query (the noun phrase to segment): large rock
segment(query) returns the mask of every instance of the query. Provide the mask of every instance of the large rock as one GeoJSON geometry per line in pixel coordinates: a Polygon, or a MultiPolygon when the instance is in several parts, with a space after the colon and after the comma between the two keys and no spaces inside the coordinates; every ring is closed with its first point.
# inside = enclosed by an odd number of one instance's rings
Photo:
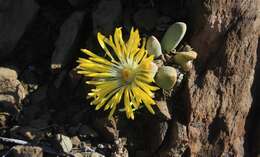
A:
{"type": "MultiPolygon", "coordinates": [[[[248,145],[248,140],[246,134],[246,125],[249,121],[248,114],[252,104],[252,88],[255,75],[255,68],[257,57],[257,44],[259,40],[260,29],[256,14],[258,12],[256,8],[257,4],[257,0],[226,1],[224,0],[214,1],[207,0],[202,3],[195,1],[186,4],[189,8],[191,19],[188,30],[194,31],[190,35],[190,44],[198,54],[198,58],[195,62],[195,68],[190,72],[188,82],[180,94],[182,98],[183,105],[180,111],[176,110],[177,114],[173,114],[179,122],[183,118],[183,126],[170,124],[168,133],[173,137],[177,134],[177,138],[173,138],[167,137],[164,145],[157,156],[169,157],[178,156],[224,156],[228,157],[233,156],[239,157],[246,156],[253,156],[248,154],[251,145],[259,146],[255,144],[248,145]],[[179,132],[183,132],[183,135],[176,133],[174,127],[179,132]]],[[[251,129],[256,130],[256,125],[251,129]]],[[[254,121],[250,123],[255,123],[258,121],[254,121]]]]}
{"type": "Polygon", "coordinates": [[[120,137],[126,137],[127,139],[127,144],[128,150],[130,153],[135,153],[139,154],[141,152],[137,152],[139,151],[146,152],[148,156],[152,156],[152,154],[156,152],[160,147],[165,139],[166,133],[168,129],[168,123],[165,121],[161,121],[155,116],[148,114],[150,113],[146,113],[141,115],[136,116],[135,120],[134,121],[130,121],[126,119],[119,119],[119,123],[120,137]]]}
{"type": "Polygon", "coordinates": [[[33,1],[35,0],[18,0],[20,1],[12,0],[0,0],[0,59],[1,61],[4,57],[8,57],[15,47],[17,43],[26,30],[26,29],[32,21],[37,13],[39,6],[33,1]]]}
{"type": "Polygon", "coordinates": [[[100,135],[104,138],[105,141],[112,142],[117,139],[118,139],[119,135],[119,131],[117,129],[117,123],[115,119],[113,118],[110,120],[109,121],[107,117],[103,117],[95,116],[92,121],[93,128],[97,130],[100,135]]]}
{"type": "Polygon", "coordinates": [[[159,150],[157,153],[159,153],[155,156],[164,157],[177,157],[184,153],[184,152],[187,148],[188,144],[187,127],[173,119],[169,123],[168,136],[165,137],[165,142],[163,143],[167,143],[167,145],[163,145],[159,150]]]}
{"type": "Polygon", "coordinates": [[[66,136],[61,134],[57,134],[55,138],[55,143],[57,143],[56,147],[59,149],[60,149],[61,152],[69,153],[72,149],[73,146],[71,141],[69,137],[66,136]]]}
{"type": "Polygon", "coordinates": [[[15,157],[43,157],[43,152],[42,148],[33,146],[25,146],[20,145],[13,147],[13,148],[10,153],[10,156],[15,157]]]}
{"type": "Polygon", "coordinates": [[[7,112],[9,112],[14,113],[16,110],[16,108],[21,102],[25,97],[27,94],[27,92],[23,87],[19,80],[17,80],[17,75],[16,71],[8,68],[0,67],[0,106],[7,112]]]}
{"type": "Polygon", "coordinates": [[[64,23],[60,29],[60,34],[57,40],[55,45],[56,47],[51,60],[51,67],[54,71],[58,69],[63,68],[71,61],[72,61],[74,54],[78,51],[79,47],[78,48],[80,34],[80,30],[82,29],[84,18],[85,13],[83,12],[78,11],[73,13],[72,14],[64,23]]]}
{"type": "Polygon", "coordinates": [[[116,25],[120,21],[122,10],[122,8],[120,0],[101,0],[98,5],[97,9],[93,12],[92,19],[93,17],[93,24],[94,34],[95,36],[97,32],[100,32],[104,34],[111,34],[113,31],[116,25]]]}
{"type": "MultiPolygon", "coordinates": [[[[188,124],[189,147],[190,153],[194,156],[236,156],[240,157],[245,156],[246,151],[245,142],[245,125],[248,113],[252,103],[251,89],[255,72],[257,46],[259,31],[256,30],[255,19],[257,10],[255,9],[256,1],[252,0],[230,1],[221,0],[217,2],[209,1],[200,7],[205,9],[193,13],[194,17],[194,27],[196,32],[191,40],[192,47],[199,53],[196,68],[191,73],[187,88],[186,101],[190,109],[187,113],[189,121],[188,124]],[[236,14],[231,13],[236,10],[236,14]]],[[[201,5],[197,3],[191,6],[193,9],[195,5],[201,5]]]]}

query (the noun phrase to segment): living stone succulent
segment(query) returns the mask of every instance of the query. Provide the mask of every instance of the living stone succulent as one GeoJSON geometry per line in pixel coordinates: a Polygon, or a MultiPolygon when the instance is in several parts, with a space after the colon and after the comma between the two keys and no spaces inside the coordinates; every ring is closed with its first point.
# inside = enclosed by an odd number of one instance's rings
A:
{"type": "Polygon", "coordinates": [[[154,78],[156,74],[158,71],[158,65],[156,63],[152,62],[151,63],[151,69],[150,67],[151,71],[151,74],[153,78],[154,78]]]}
{"type": "Polygon", "coordinates": [[[197,58],[197,53],[194,51],[190,51],[186,52],[177,52],[175,56],[174,57],[174,62],[182,67],[183,70],[186,71],[190,70],[192,66],[192,61],[197,58]]]}
{"type": "Polygon", "coordinates": [[[158,86],[163,89],[168,90],[172,89],[176,83],[177,79],[177,71],[174,67],[168,66],[163,66],[159,68],[157,73],[155,77],[155,81],[158,86]]]}
{"type": "Polygon", "coordinates": [[[159,41],[158,41],[156,37],[152,36],[150,36],[147,41],[146,48],[148,52],[150,55],[154,55],[155,58],[157,58],[162,55],[161,45],[159,41]]]}
{"type": "Polygon", "coordinates": [[[183,38],[186,32],[187,27],[185,23],[181,22],[177,22],[170,26],[164,35],[161,42],[162,48],[167,52],[173,51],[178,45],[183,38]]]}
{"type": "Polygon", "coordinates": [[[183,70],[186,71],[190,71],[188,70],[192,69],[193,63],[192,65],[192,61],[189,61],[181,65],[183,70]]]}
{"type": "Polygon", "coordinates": [[[78,61],[77,73],[92,79],[85,82],[93,87],[87,97],[92,98],[91,105],[96,105],[95,109],[98,110],[102,108],[105,110],[110,110],[109,117],[110,119],[122,103],[124,108],[118,110],[125,112],[128,119],[134,119],[134,112],[139,109],[144,105],[150,113],[155,114],[153,107],[156,103],[156,96],[154,92],[161,88],[166,92],[172,92],[172,89],[176,89],[183,79],[185,74],[184,71],[190,70],[192,66],[192,61],[197,58],[197,53],[188,46],[181,48],[183,52],[176,52],[176,48],[185,35],[186,29],[186,24],[182,22],[177,22],[169,27],[162,39],[161,44],[154,36],[150,36],[147,41],[147,44],[145,38],[142,43],[138,30],[133,28],[131,30],[129,38],[126,42],[123,39],[122,28],[116,28],[113,36],[111,35],[107,38],[99,32],[97,35],[97,39],[101,47],[104,51],[104,55],[100,56],[86,49],[82,49],[82,52],[86,54],[87,58],[79,58],[78,61]],[[162,52],[172,52],[175,51],[174,53],[163,54],[162,52]],[[152,83],[156,82],[157,86],[152,83]],[[174,60],[175,65],[172,64],[174,60]],[[171,66],[164,66],[166,65],[173,65],[171,66]]]}

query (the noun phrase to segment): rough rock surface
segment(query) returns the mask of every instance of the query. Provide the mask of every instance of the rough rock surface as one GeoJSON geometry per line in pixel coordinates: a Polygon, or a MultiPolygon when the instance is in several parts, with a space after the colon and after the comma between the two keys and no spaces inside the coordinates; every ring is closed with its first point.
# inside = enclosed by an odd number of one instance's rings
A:
{"type": "Polygon", "coordinates": [[[15,47],[17,43],[23,34],[26,30],[26,29],[32,21],[34,17],[37,13],[39,6],[33,1],[35,0],[19,0],[21,1],[12,0],[4,1],[6,0],[1,0],[0,3],[0,55],[0,59],[1,61],[4,57],[8,57],[15,47]]]}
{"type": "MultiPolygon", "coordinates": [[[[43,147],[44,155],[49,156],[61,156],[65,152],[78,157],[89,156],[110,156],[121,157],[134,156],[149,157],[153,156],[166,157],[188,157],[192,156],[205,157],[226,156],[248,157],[260,155],[260,127],[259,123],[260,95],[260,46],[259,42],[260,24],[259,0],[220,0],[216,1],[206,0],[201,1],[145,0],[101,0],[97,1],[83,0],[50,1],[40,0],[18,0],[0,0],[0,65],[8,65],[19,68],[19,72],[6,68],[0,68],[0,136],[12,139],[26,140],[33,145],[43,147]],[[91,100],[85,98],[90,88],[84,84],[87,79],[77,75],[74,69],[78,64],[74,61],[84,54],[78,53],[80,48],[86,48],[100,55],[104,54],[96,39],[96,33],[101,32],[106,35],[111,34],[115,27],[121,27],[124,31],[123,39],[126,39],[132,26],[138,28],[142,37],[155,36],[160,40],[169,25],[178,21],[187,23],[187,32],[181,44],[190,44],[199,55],[192,70],[182,84],[171,93],[163,92],[167,96],[167,101],[161,101],[154,116],[147,112],[145,108],[135,112],[135,121],[127,120],[123,112],[117,112],[111,122],[107,118],[107,113],[102,110],[97,111],[89,104],[91,100]],[[56,74],[50,67],[51,63],[62,70],[56,74]],[[11,111],[17,112],[17,105],[20,112],[14,116],[11,111]],[[9,55],[13,50],[15,57],[9,55]]],[[[42,148],[25,146],[12,146],[19,144],[12,141],[0,143],[0,156],[7,153],[14,157],[13,153],[31,156],[37,151],[41,157],[42,148]]]]}
{"type": "Polygon", "coordinates": [[[97,9],[94,11],[92,16],[93,20],[93,24],[94,34],[96,35],[97,32],[101,32],[107,34],[109,34],[113,32],[114,28],[118,23],[120,20],[121,15],[122,11],[121,1],[119,0],[101,0],[98,5],[97,9]]]}
{"type": "Polygon", "coordinates": [[[198,14],[194,16],[195,20],[194,24],[198,23],[202,24],[194,29],[196,32],[191,39],[191,45],[199,54],[199,59],[195,71],[190,74],[190,78],[187,85],[187,104],[189,105],[188,126],[189,147],[191,155],[198,156],[244,156],[246,150],[244,149],[245,139],[245,124],[248,113],[252,103],[251,90],[255,72],[257,45],[259,34],[258,34],[255,20],[256,16],[256,1],[252,0],[234,1],[221,1],[215,2],[211,1],[207,1],[200,7],[205,7],[202,14],[198,14]],[[203,19],[200,15],[205,15],[203,19]]]}
{"type": "Polygon", "coordinates": [[[56,42],[56,47],[54,52],[52,56],[51,67],[52,69],[56,69],[63,68],[68,65],[69,61],[70,63],[74,55],[73,54],[78,51],[77,47],[79,40],[80,31],[82,27],[83,22],[85,13],[83,12],[79,12],[79,11],[74,13],[65,21],[60,30],[60,34],[58,39],[56,42]]]}
{"type": "Polygon", "coordinates": [[[17,145],[19,146],[15,146],[11,151],[10,156],[15,157],[43,157],[43,153],[42,148],[38,147],[26,146],[17,145]]]}
{"type": "Polygon", "coordinates": [[[17,81],[17,75],[16,71],[8,68],[2,67],[0,67],[0,104],[3,110],[7,112],[12,112],[13,114],[16,110],[18,106],[25,97],[26,96],[27,92],[22,85],[18,79],[17,81]]]}

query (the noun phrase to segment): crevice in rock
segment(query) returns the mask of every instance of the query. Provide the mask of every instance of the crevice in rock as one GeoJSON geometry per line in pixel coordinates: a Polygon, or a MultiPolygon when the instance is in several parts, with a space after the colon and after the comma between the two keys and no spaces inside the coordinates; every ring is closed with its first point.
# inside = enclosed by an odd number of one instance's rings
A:
{"type": "Polygon", "coordinates": [[[251,89],[252,97],[253,99],[249,113],[246,120],[245,129],[246,132],[245,137],[245,142],[244,146],[245,152],[245,156],[249,156],[248,157],[252,156],[256,156],[260,154],[260,123],[259,125],[260,119],[259,121],[260,117],[260,37],[258,40],[257,57],[257,61],[255,69],[254,81],[251,89]]]}

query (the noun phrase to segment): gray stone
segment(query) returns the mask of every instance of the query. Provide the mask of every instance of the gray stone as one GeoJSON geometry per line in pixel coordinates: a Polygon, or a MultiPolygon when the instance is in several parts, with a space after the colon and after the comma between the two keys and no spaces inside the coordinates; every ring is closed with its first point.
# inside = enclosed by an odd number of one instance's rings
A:
{"type": "Polygon", "coordinates": [[[59,148],[64,152],[69,153],[72,149],[72,143],[69,137],[66,136],[61,134],[57,134],[55,139],[57,143],[59,148]]]}
{"type": "Polygon", "coordinates": [[[156,101],[156,107],[155,109],[157,110],[156,114],[160,117],[166,120],[170,120],[171,118],[170,110],[167,105],[167,102],[165,101],[156,101]]]}
{"type": "MultiPolygon", "coordinates": [[[[175,120],[173,120],[169,122],[169,124],[170,126],[168,131],[169,135],[166,139],[165,137],[165,141],[168,145],[167,146],[169,147],[161,147],[158,152],[159,155],[157,156],[181,156],[187,148],[188,144],[188,139],[187,130],[186,126],[180,123],[175,120]]],[[[191,131],[193,131],[192,129],[191,131]]],[[[199,147],[198,145],[197,147],[199,147]]]]}
{"type": "Polygon", "coordinates": [[[0,0],[0,53],[0,59],[10,56],[11,51],[12,52],[16,45],[19,40],[22,36],[26,30],[28,26],[32,21],[37,13],[39,6],[33,1],[35,0],[18,0],[20,1],[14,0],[0,0]]]}
{"type": "Polygon", "coordinates": [[[17,77],[17,72],[15,70],[3,67],[0,67],[0,80],[13,79],[17,79],[18,75],[17,77]]]}
{"type": "Polygon", "coordinates": [[[27,92],[22,85],[18,79],[17,81],[17,75],[16,71],[13,70],[8,68],[0,67],[0,105],[4,110],[5,111],[13,113],[16,113],[16,108],[21,102],[25,97],[27,94],[27,92]]]}
{"type": "Polygon", "coordinates": [[[34,146],[25,146],[20,145],[13,147],[13,148],[10,153],[10,156],[15,157],[43,157],[43,152],[42,148],[34,146]]]}
{"type": "Polygon", "coordinates": [[[82,125],[79,129],[79,135],[84,136],[85,136],[89,137],[94,138],[98,137],[98,135],[96,131],[95,130],[91,128],[86,125],[82,125]]]}
{"type": "Polygon", "coordinates": [[[76,153],[72,155],[75,157],[85,157],[80,153],[76,153]]]}
{"type": "Polygon", "coordinates": [[[7,126],[7,125],[9,114],[7,113],[0,113],[0,129],[8,127],[7,126]]]}
{"type": "Polygon", "coordinates": [[[128,157],[129,155],[128,156],[128,151],[125,147],[127,142],[127,139],[125,138],[120,138],[116,140],[115,141],[115,145],[114,143],[115,150],[116,151],[112,152],[111,157],[128,157]]]}
{"type": "Polygon", "coordinates": [[[93,126],[104,139],[105,140],[111,142],[112,142],[116,139],[118,138],[119,134],[118,130],[117,129],[117,123],[115,119],[113,118],[110,120],[109,121],[107,117],[96,117],[93,121],[93,126]]]}
{"type": "Polygon", "coordinates": [[[101,0],[98,5],[97,9],[93,12],[92,19],[93,17],[93,23],[94,35],[98,34],[96,33],[99,32],[100,32],[107,35],[112,33],[117,23],[119,23],[119,22],[121,18],[122,8],[120,0],[101,0]]]}
{"type": "Polygon", "coordinates": [[[84,153],[80,153],[85,157],[105,157],[105,156],[99,153],[95,152],[82,152],[84,153]]]}
{"type": "Polygon", "coordinates": [[[60,34],[57,40],[55,45],[56,47],[51,60],[51,67],[53,70],[57,70],[65,67],[73,58],[73,56],[77,50],[77,45],[79,41],[79,33],[82,27],[85,13],[83,12],[78,11],[73,13],[72,14],[64,23],[60,29],[60,34]]]}
{"type": "Polygon", "coordinates": [[[77,137],[79,136],[73,136],[71,139],[71,141],[74,147],[76,147],[80,146],[81,142],[79,138],[77,137]]]}

